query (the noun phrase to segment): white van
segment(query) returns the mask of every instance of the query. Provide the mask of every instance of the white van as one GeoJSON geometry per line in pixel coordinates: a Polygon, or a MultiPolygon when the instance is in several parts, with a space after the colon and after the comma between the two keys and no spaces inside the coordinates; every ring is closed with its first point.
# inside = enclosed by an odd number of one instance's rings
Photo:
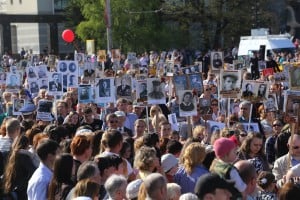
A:
{"type": "Polygon", "coordinates": [[[287,49],[289,51],[293,50],[292,51],[296,48],[295,47],[291,40],[290,41],[289,35],[266,35],[262,36],[243,36],[240,38],[240,42],[238,52],[238,56],[241,56],[252,55],[252,51],[259,51],[261,46],[265,46],[265,57],[266,59],[267,52],[272,52],[277,50],[279,51],[283,49],[287,49]]]}

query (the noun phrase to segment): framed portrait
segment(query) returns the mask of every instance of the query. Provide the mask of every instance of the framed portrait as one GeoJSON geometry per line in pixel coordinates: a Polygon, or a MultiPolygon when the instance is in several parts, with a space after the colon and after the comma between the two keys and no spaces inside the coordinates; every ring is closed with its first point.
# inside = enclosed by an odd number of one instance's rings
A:
{"type": "Polygon", "coordinates": [[[111,49],[112,58],[112,62],[120,62],[121,54],[121,53],[120,49],[111,49]]]}
{"type": "Polygon", "coordinates": [[[55,68],[56,60],[56,56],[54,55],[49,55],[48,59],[48,63],[47,63],[49,67],[54,69],[55,68]]]}
{"type": "Polygon", "coordinates": [[[104,103],[115,102],[115,91],[114,78],[97,78],[96,81],[95,88],[94,86],[95,93],[95,97],[96,103],[104,103]]]}
{"type": "Polygon", "coordinates": [[[40,78],[42,79],[38,79],[39,90],[40,89],[44,89],[48,90],[49,82],[48,83],[48,78],[40,78]]]}
{"type": "Polygon", "coordinates": [[[127,63],[130,64],[134,65],[134,64],[138,63],[137,56],[136,58],[136,53],[134,52],[128,52],[127,55],[127,63]]]}
{"type": "Polygon", "coordinates": [[[197,73],[193,74],[189,74],[188,77],[188,82],[186,82],[188,86],[188,88],[192,90],[194,89],[196,90],[198,94],[202,94],[203,92],[203,81],[202,74],[200,73],[197,73]]]}
{"type": "Polygon", "coordinates": [[[78,90],[78,102],[81,103],[88,103],[93,102],[92,97],[93,93],[91,85],[79,85],[78,90]]]}
{"type": "Polygon", "coordinates": [[[147,81],[147,88],[148,96],[147,94],[148,100],[148,104],[165,104],[166,102],[165,94],[164,91],[165,91],[164,88],[165,85],[160,79],[156,78],[148,78],[147,81]]]}
{"type": "Polygon", "coordinates": [[[116,93],[118,97],[125,97],[131,99],[132,93],[132,80],[130,76],[126,75],[124,75],[124,76],[116,78],[116,93]]]}
{"type": "Polygon", "coordinates": [[[21,112],[19,111],[25,104],[25,99],[21,99],[15,98],[13,100],[13,115],[16,116],[21,115],[21,112]]]}
{"type": "Polygon", "coordinates": [[[73,88],[78,86],[78,76],[72,73],[73,74],[70,74],[66,75],[67,79],[67,87],[69,88],[73,88]]]}
{"type": "Polygon", "coordinates": [[[267,99],[263,102],[265,110],[268,111],[277,111],[278,109],[277,99],[275,94],[268,94],[267,99]]]}
{"type": "Polygon", "coordinates": [[[165,64],[165,68],[166,76],[173,76],[174,72],[174,62],[172,61],[167,61],[165,64]]]}
{"type": "Polygon", "coordinates": [[[214,133],[214,132],[219,130],[220,132],[224,127],[225,129],[225,123],[218,122],[211,120],[207,120],[208,128],[209,126],[208,130],[210,134],[214,133]]]}
{"type": "Polygon", "coordinates": [[[106,61],[106,50],[98,50],[97,61],[101,63],[106,61]]]}
{"type": "Polygon", "coordinates": [[[240,96],[244,99],[249,100],[254,100],[255,96],[255,89],[256,81],[250,80],[244,80],[242,84],[242,96],[240,96]]]}
{"type": "Polygon", "coordinates": [[[234,70],[240,70],[244,68],[244,62],[241,60],[233,60],[233,64],[234,70]]]}
{"type": "Polygon", "coordinates": [[[68,65],[67,62],[69,61],[67,61],[62,60],[58,62],[57,67],[57,71],[56,69],[57,72],[66,73],[68,69],[68,65]]]}
{"type": "Polygon", "coordinates": [[[179,128],[176,115],[177,114],[173,113],[168,115],[168,120],[171,125],[172,130],[179,131],[179,128]]]}
{"type": "Polygon", "coordinates": [[[36,80],[34,81],[28,81],[29,89],[32,95],[33,94],[37,94],[39,91],[39,86],[37,81],[36,80]]]}
{"type": "Polygon", "coordinates": [[[137,81],[136,84],[136,98],[138,101],[139,102],[143,102],[147,100],[148,91],[147,90],[147,80],[140,80],[142,81],[137,81]]]}
{"type": "Polygon", "coordinates": [[[178,92],[180,90],[188,90],[189,88],[188,84],[188,80],[187,76],[183,75],[177,75],[179,76],[174,76],[173,79],[173,83],[175,87],[176,92],[178,92]]]}
{"type": "Polygon", "coordinates": [[[237,98],[240,92],[242,76],[241,70],[226,70],[221,69],[220,72],[220,93],[222,97],[227,98],[237,98]]]}
{"type": "Polygon", "coordinates": [[[293,90],[300,90],[300,64],[299,66],[293,67],[289,67],[289,77],[290,77],[289,81],[290,89],[293,90]]]}
{"type": "Polygon", "coordinates": [[[190,116],[197,115],[197,106],[196,99],[197,97],[193,95],[192,90],[180,90],[178,95],[179,99],[179,115],[182,117],[186,116],[190,116]]]}
{"type": "Polygon", "coordinates": [[[14,92],[18,92],[18,91],[21,86],[21,79],[20,74],[16,73],[17,74],[11,73],[7,73],[6,86],[7,91],[14,92]]]}
{"type": "Polygon", "coordinates": [[[38,77],[36,71],[36,67],[32,66],[30,66],[26,68],[27,79],[37,79],[38,77]]]}
{"type": "Polygon", "coordinates": [[[40,66],[36,66],[35,70],[36,68],[36,72],[37,74],[39,79],[44,78],[48,78],[48,70],[46,65],[38,65],[40,66]]]}
{"type": "Polygon", "coordinates": [[[79,66],[83,66],[85,61],[85,54],[83,53],[75,53],[74,57],[74,61],[77,61],[79,66]]]}
{"type": "Polygon", "coordinates": [[[258,67],[260,72],[264,70],[265,68],[266,70],[266,61],[258,61],[258,67]]]}
{"type": "Polygon", "coordinates": [[[255,96],[257,99],[258,100],[262,101],[266,99],[267,99],[269,92],[269,88],[270,84],[266,81],[257,81],[255,87],[256,85],[255,90],[255,96]]]}
{"type": "Polygon", "coordinates": [[[48,88],[52,95],[55,95],[63,92],[63,74],[61,73],[56,72],[53,72],[49,73],[49,83],[48,88]]]}
{"type": "Polygon", "coordinates": [[[244,130],[244,131],[249,132],[260,132],[259,128],[258,123],[242,123],[244,130]]]}
{"type": "Polygon", "coordinates": [[[199,98],[200,113],[202,114],[206,114],[205,115],[209,113],[211,104],[210,100],[203,98],[199,98]]]}
{"type": "Polygon", "coordinates": [[[217,71],[223,68],[223,52],[217,52],[213,51],[212,53],[211,51],[211,68],[213,71],[217,71]]]}
{"type": "Polygon", "coordinates": [[[37,113],[36,119],[39,120],[47,121],[51,121],[53,120],[52,111],[53,106],[53,102],[48,100],[39,100],[38,104],[37,113]]]}
{"type": "Polygon", "coordinates": [[[67,72],[69,73],[76,74],[78,77],[78,66],[79,68],[78,63],[77,61],[69,61],[67,62],[68,68],[67,72]]]}
{"type": "Polygon", "coordinates": [[[31,58],[31,62],[33,66],[40,64],[39,63],[39,55],[32,55],[31,58]]]}

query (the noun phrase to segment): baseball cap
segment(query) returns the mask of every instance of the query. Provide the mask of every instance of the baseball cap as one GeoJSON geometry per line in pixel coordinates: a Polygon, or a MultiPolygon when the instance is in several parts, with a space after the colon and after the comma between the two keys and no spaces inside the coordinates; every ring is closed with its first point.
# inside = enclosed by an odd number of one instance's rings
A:
{"type": "Polygon", "coordinates": [[[204,196],[209,193],[214,193],[216,189],[225,189],[232,193],[232,194],[235,193],[234,182],[231,182],[226,180],[222,178],[217,174],[211,173],[213,174],[208,173],[201,176],[199,178],[196,184],[194,191],[196,195],[197,195],[199,199],[203,199],[204,196]]]}
{"type": "Polygon", "coordinates": [[[178,160],[173,154],[167,153],[169,154],[164,154],[161,158],[161,164],[164,171],[165,172],[169,171],[172,168],[178,164],[178,160]]]}
{"type": "Polygon", "coordinates": [[[125,117],[127,115],[122,111],[116,111],[114,114],[118,117],[125,117]]]}

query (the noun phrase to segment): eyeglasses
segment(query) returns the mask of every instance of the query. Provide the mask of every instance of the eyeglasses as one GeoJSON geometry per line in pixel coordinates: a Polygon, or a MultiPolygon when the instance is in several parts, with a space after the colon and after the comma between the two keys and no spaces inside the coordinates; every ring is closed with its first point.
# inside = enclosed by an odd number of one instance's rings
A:
{"type": "Polygon", "coordinates": [[[282,125],[280,124],[273,124],[273,127],[280,126],[282,125]]]}
{"type": "Polygon", "coordinates": [[[207,89],[204,90],[206,91],[211,91],[211,88],[207,88],[207,89]]]}
{"type": "Polygon", "coordinates": [[[116,120],[112,120],[108,122],[112,123],[118,123],[118,121],[116,120]]]}

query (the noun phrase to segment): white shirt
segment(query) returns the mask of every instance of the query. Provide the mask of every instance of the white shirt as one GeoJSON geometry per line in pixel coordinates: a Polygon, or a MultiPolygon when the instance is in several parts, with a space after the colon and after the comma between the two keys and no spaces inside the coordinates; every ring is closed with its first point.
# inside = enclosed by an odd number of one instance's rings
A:
{"type": "Polygon", "coordinates": [[[28,200],[47,200],[47,194],[48,186],[51,180],[53,173],[50,169],[41,162],[39,166],[33,174],[28,183],[27,193],[28,197],[28,200]]]}

